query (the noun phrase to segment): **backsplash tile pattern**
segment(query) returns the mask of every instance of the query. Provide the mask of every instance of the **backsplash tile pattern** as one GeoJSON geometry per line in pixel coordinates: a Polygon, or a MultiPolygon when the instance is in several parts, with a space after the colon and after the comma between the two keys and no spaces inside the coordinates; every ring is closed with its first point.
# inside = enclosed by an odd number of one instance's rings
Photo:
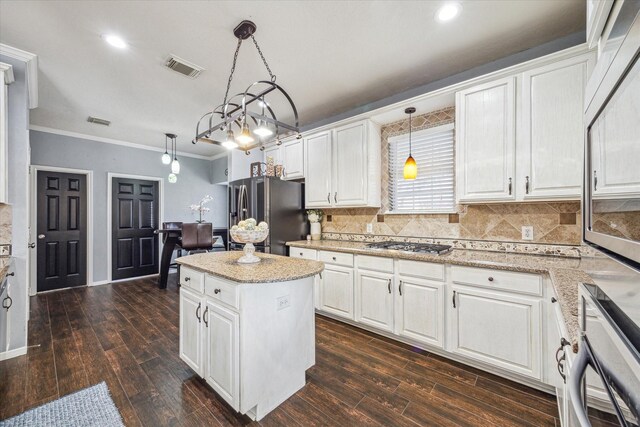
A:
{"type": "Polygon", "coordinates": [[[0,244],[10,244],[12,235],[11,231],[12,219],[12,207],[9,205],[0,203],[0,244]]]}
{"type": "MultiPolygon", "coordinates": [[[[381,185],[381,208],[327,209],[325,213],[332,214],[332,222],[323,221],[323,234],[343,233],[352,235],[365,234],[367,223],[373,223],[373,235],[390,237],[444,239],[461,239],[506,242],[518,242],[528,245],[532,243],[559,245],[580,245],[581,239],[580,202],[518,203],[456,205],[457,216],[446,214],[385,214],[388,210],[388,137],[409,133],[409,119],[384,125],[381,129],[382,174],[381,185]],[[520,228],[525,225],[534,226],[534,241],[522,241],[520,228]],[[384,215],[384,220],[380,221],[377,215],[384,215]]],[[[416,131],[454,122],[455,117],[454,106],[413,117],[412,129],[416,131]]]]}

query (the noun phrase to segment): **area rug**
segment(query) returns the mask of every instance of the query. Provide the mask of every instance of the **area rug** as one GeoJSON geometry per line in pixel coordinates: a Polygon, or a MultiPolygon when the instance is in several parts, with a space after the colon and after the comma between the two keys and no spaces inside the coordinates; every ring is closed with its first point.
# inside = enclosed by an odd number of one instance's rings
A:
{"type": "Polygon", "coordinates": [[[0,427],[21,427],[25,426],[36,427],[44,426],[48,427],[63,426],[72,426],[117,427],[124,426],[122,419],[109,393],[106,383],[101,383],[65,396],[61,398],[25,412],[16,416],[0,422],[0,427]]]}

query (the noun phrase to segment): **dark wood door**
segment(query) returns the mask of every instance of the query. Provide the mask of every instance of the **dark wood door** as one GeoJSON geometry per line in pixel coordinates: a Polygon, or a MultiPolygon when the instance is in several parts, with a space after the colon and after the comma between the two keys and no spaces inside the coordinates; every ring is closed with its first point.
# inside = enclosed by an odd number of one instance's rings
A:
{"type": "Polygon", "coordinates": [[[113,178],[112,187],[112,279],[115,280],[154,274],[158,273],[158,235],[154,233],[158,228],[158,215],[159,209],[158,182],[123,178],[113,178]]]}
{"type": "Polygon", "coordinates": [[[37,171],[37,291],[43,291],[85,285],[87,284],[87,199],[86,175],[41,171],[37,171]]]}

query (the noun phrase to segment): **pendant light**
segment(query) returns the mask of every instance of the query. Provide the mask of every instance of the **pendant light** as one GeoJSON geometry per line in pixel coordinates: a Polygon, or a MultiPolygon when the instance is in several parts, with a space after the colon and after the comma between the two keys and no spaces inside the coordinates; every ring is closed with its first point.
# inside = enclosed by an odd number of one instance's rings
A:
{"type": "Polygon", "coordinates": [[[176,174],[176,175],[180,173],[180,164],[177,158],[177,143],[176,138],[178,137],[174,134],[169,134],[169,136],[172,140],[173,157],[173,161],[171,163],[171,170],[172,174],[176,174]]]}
{"type": "Polygon", "coordinates": [[[415,160],[412,156],[411,151],[411,115],[417,110],[413,107],[408,107],[410,108],[405,109],[405,113],[409,115],[409,156],[406,161],[404,165],[403,171],[403,175],[405,180],[415,180],[417,176],[417,165],[415,160]]]}
{"type": "Polygon", "coordinates": [[[267,138],[278,140],[287,133],[292,131],[300,140],[298,113],[293,101],[280,84],[276,84],[276,76],[269,66],[255,37],[257,27],[255,23],[248,20],[244,20],[234,28],[233,33],[236,38],[237,42],[222,104],[206,112],[196,124],[196,135],[192,143],[203,142],[222,146],[228,149],[238,148],[248,154],[255,148],[262,148],[267,138]],[[230,88],[233,79],[240,47],[245,40],[252,42],[268,74],[268,78],[255,81],[246,87],[244,91],[230,97],[230,88]],[[286,103],[290,109],[290,113],[283,113],[279,112],[278,116],[290,117],[294,120],[283,121],[278,120],[272,106],[266,101],[266,97],[276,96],[284,98],[284,103],[278,103],[279,107],[286,108],[286,103]],[[201,128],[206,123],[206,128],[201,128]]]}
{"type": "Polygon", "coordinates": [[[161,158],[163,164],[168,165],[171,163],[171,157],[168,152],[167,149],[167,143],[169,134],[165,134],[165,151],[161,158]]]}

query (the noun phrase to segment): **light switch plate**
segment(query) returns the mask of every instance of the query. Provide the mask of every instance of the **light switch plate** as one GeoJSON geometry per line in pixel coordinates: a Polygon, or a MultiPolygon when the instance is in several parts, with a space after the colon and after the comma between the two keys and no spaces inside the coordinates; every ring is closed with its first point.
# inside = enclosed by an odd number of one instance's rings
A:
{"type": "Polygon", "coordinates": [[[281,310],[290,306],[290,300],[289,295],[285,295],[287,296],[278,297],[277,300],[277,310],[281,310]]]}
{"type": "Polygon", "coordinates": [[[522,226],[522,240],[526,240],[531,241],[533,240],[533,235],[534,231],[533,230],[533,226],[522,226]]]}

